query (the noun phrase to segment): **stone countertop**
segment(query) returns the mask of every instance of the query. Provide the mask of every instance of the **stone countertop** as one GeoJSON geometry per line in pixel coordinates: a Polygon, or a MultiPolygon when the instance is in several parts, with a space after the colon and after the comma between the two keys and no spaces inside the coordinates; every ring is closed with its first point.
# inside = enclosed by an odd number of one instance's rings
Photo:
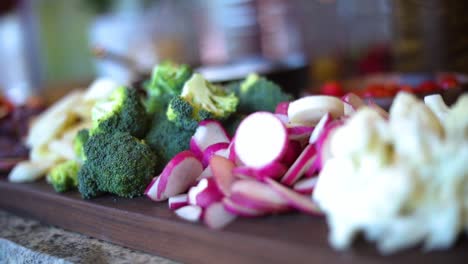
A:
{"type": "Polygon", "coordinates": [[[0,210],[0,263],[91,263],[95,264],[114,263],[150,263],[167,264],[178,263],[171,260],[128,249],[120,246],[82,235],[77,233],[69,232],[53,226],[43,224],[35,220],[19,217],[10,213],[0,210]]]}

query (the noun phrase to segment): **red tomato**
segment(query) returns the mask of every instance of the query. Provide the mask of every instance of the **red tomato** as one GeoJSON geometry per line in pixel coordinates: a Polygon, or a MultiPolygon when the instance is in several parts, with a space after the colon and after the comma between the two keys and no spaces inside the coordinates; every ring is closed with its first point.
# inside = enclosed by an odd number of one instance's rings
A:
{"type": "Polygon", "coordinates": [[[388,89],[384,85],[378,84],[371,84],[364,89],[363,94],[364,97],[390,97],[394,95],[392,90],[388,89]]]}
{"type": "Polygon", "coordinates": [[[453,75],[445,75],[439,80],[439,84],[442,89],[449,89],[457,87],[459,84],[457,78],[453,75]]]}
{"type": "Polygon", "coordinates": [[[433,81],[425,81],[416,87],[416,92],[421,93],[429,93],[434,92],[439,90],[439,86],[433,81]]]}
{"type": "Polygon", "coordinates": [[[401,91],[409,93],[414,93],[414,90],[412,86],[408,85],[400,85],[399,87],[399,91],[401,91]]]}
{"type": "Polygon", "coordinates": [[[344,95],[344,92],[342,87],[340,83],[336,81],[329,81],[331,82],[327,82],[321,86],[321,94],[333,96],[340,97],[344,95]]]}

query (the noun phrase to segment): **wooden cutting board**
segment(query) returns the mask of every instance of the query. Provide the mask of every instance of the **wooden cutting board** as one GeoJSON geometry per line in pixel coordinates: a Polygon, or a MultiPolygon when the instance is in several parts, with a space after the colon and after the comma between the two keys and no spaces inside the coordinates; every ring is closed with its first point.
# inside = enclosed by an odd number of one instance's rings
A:
{"type": "Polygon", "coordinates": [[[83,200],[77,192],[58,194],[53,191],[52,187],[42,181],[37,183],[15,184],[7,182],[5,177],[0,176],[0,208],[25,216],[35,218],[45,223],[58,226],[68,230],[84,234],[130,248],[188,263],[340,263],[468,263],[468,240],[464,237],[452,249],[441,252],[424,253],[418,248],[386,257],[379,255],[373,246],[363,241],[358,241],[352,249],[346,252],[338,252],[329,247],[327,240],[328,230],[324,218],[297,214],[279,215],[255,219],[240,218],[221,231],[213,231],[199,224],[193,224],[180,220],[168,209],[166,202],[155,203],[144,197],[129,199],[106,196],[91,200],[83,200]]]}

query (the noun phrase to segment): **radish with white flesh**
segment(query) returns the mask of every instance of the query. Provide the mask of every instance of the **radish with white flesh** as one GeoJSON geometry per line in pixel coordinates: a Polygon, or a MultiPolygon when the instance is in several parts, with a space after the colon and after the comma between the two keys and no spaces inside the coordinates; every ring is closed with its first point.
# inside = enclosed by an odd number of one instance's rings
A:
{"type": "Polygon", "coordinates": [[[384,119],[388,119],[389,117],[389,113],[378,105],[371,99],[369,99],[368,102],[368,106],[376,111],[376,112],[380,114],[380,116],[384,118],[384,119]]]}
{"type": "Polygon", "coordinates": [[[223,197],[223,195],[219,189],[213,177],[209,178],[205,178],[200,180],[197,185],[190,188],[188,195],[189,204],[196,205],[200,206],[200,207],[204,208],[208,207],[212,203],[220,201],[223,197]]]}
{"type": "Polygon", "coordinates": [[[230,139],[227,133],[223,127],[218,121],[210,120],[205,120],[200,122],[193,136],[190,141],[190,149],[198,158],[203,159],[203,153],[208,146],[221,142],[230,143],[230,139]]]}
{"type": "Polygon", "coordinates": [[[327,113],[326,114],[322,116],[322,117],[317,124],[314,129],[310,136],[309,140],[309,144],[314,144],[325,130],[325,129],[333,120],[331,114],[327,113]]]}
{"type": "Polygon", "coordinates": [[[306,195],[311,195],[315,187],[318,180],[318,177],[312,177],[314,178],[309,178],[298,181],[295,185],[294,183],[293,189],[297,192],[306,195]]]}
{"type": "Polygon", "coordinates": [[[212,229],[220,229],[224,227],[236,219],[236,215],[229,212],[225,209],[223,203],[221,202],[217,202],[210,205],[210,206],[205,209],[203,218],[204,220],[205,225],[212,229]]]}
{"type": "Polygon", "coordinates": [[[291,126],[287,127],[287,128],[289,139],[295,140],[299,140],[308,139],[313,131],[314,129],[314,127],[307,126],[303,126],[299,125],[300,126],[291,126]]]}
{"type": "Polygon", "coordinates": [[[324,164],[331,156],[328,138],[330,138],[330,136],[337,127],[341,126],[344,122],[345,121],[340,120],[336,120],[332,122],[331,122],[326,126],[315,144],[316,151],[317,153],[317,157],[313,164],[312,164],[311,168],[312,168],[318,171],[317,172],[321,170],[324,164]]]}
{"type": "Polygon", "coordinates": [[[178,209],[187,205],[189,205],[188,200],[188,195],[186,194],[183,194],[175,196],[169,198],[168,201],[169,209],[174,210],[178,209]]]}
{"type": "Polygon", "coordinates": [[[360,108],[367,105],[365,103],[358,95],[351,93],[349,93],[344,96],[340,99],[345,103],[344,106],[344,113],[345,115],[349,115],[355,112],[360,108]]]}
{"type": "Polygon", "coordinates": [[[226,197],[222,200],[223,205],[226,210],[227,211],[233,214],[244,217],[256,217],[263,216],[267,214],[267,212],[260,210],[247,207],[232,200],[226,197]]]}
{"type": "Polygon", "coordinates": [[[239,180],[232,185],[230,199],[235,202],[243,205],[246,207],[262,211],[274,213],[275,212],[281,212],[289,209],[288,203],[284,198],[279,195],[267,185],[263,183],[257,181],[249,180],[239,180]]]}
{"type": "Polygon", "coordinates": [[[274,114],[267,112],[256,112],[246,117],[240,124],[236,132],[234,148],[237,156],[244,165],[254,168],[263,168],[281,159],[286,150],[288,141],[288,136],[287,131],[284,125],[274,114]]]}
{"type": "Polygon", "coordinates": [[[293,164],[285,174],[281,180],[282,183],[289,186],[293,185],[298,179],[300,179],[312,164],[316,158],[316,151],[314,145],[308,144],[293,164]]]}
{"type": "Polygon", "coordinates": [[[271,186],[273,190],[287,201],[289,205],[305,213],[315,215],[320,215],[322,214],[320,210],[317,205],[313,202],[309,196],[305,196],[298,193],[290,189],[271,179],[266,179],[266,183],[271,186]]]}
{"type": "Polygon", "coordinates": [[[302,147],[300,142],[295,140],[289,140],[289,142],[287,148],[283,157],[281,161],[281,163],[286,164],[284,165],[289,166],[293,164],[298,157],[302,151],[302,147]]]}
{"type": "Polygon", "coordinates": [[[191,151],[183,151],[176,155],[166,166],[158,178],[158,184],[153,184],[146,189],[148,189],[146,193],[149,198],[155,201],[160,201],[168,199],[170,197],[186,192],[190,186],[192,186],[203,170],[203,167],[201,163],[191,151]]]}
{"type": "Polygon", "coordinates": [[[192,205],[189,205],[182,207],[174,211],[176,215],[185,220],[192,222],[198,222],[201,218],[203,210],[202,209],[200,206],[192,205]]]}
{"type": "Polygon", "coordinates": [[[233,169],[235,168],[235,164],[230,160],[220,156],[215,156],[209,161],[209,166],[213,172],[213,176],[218,187],[224,195],[229,196],[231,189],[231,185],[237,180],[233,174],[233,169]]]}
{"type": "Polygon", "coordinates": [[[285,126],[289,125],[289,117],[287,115],[283,114],[275,114],[275,115],[285,126]]]}
{"type": "Polygon", "coordinates": [[[207,166],[198,177],[196,180],[197,181],[199,181],[204,178],[209,178],[213,176],[213,173],[210,167],[208,166],[207,166]]]}
{"type": "Polygon", "coordinates": [[[153,178],[146,188],[144,192],[145,195],[150,199],[154,201],[161,201],[156,198],[157,196],[158,187],[160,179],[160,176],[157,176],[153,178]]]}
{"type": "Polygon", "coordinates": [[[294,101],[290,103],[288,110],[288,116],[291,124],[294,124],[308,126],[315,126],[323,116],[324,114],[329,113],[335,118],[340,117],[344,115],[344,106],[343,102],[339,99],[335,97],[331,96],[319,95],[314,96],[308,96],[294,101]]]}
{"type": "Polygon", "coordinates": [[[271,178],[276,179],[284,175],[288,168],[283,164],[279,162],[274,162],[264,167],[259,169],[245,166],[237,167],[233,169],[233,173],[236,177],[240,178],[249,179],[255,179],[261,181],[265,178],[271,178]]]}
{"type": "Polygon", "coordinates": [[[229,156],[228,149],[230,144],[226,142],[220,142],[214,144],[207,147],[203,153],[203,157],[202,162],[204,167],[208,166],[210,159],[215,155],[219,155],[227,158],[229,156]]]}
{"type": "Polygon", "coordinates": [[[289,105],[290,102],[288,101],[284,101],[286,102],[281,102],[277,105],[275,110],[275,114],[282,114],[287,115],[288,111],[289,105]]]}
{"type": "Polygon", "coordinates": [[[256,178],[252,169],[252,168],[244,166],[241,166],[233,168],[233,172],[232,170],[234,176],[240,179],[254,179],[256,178]]]}

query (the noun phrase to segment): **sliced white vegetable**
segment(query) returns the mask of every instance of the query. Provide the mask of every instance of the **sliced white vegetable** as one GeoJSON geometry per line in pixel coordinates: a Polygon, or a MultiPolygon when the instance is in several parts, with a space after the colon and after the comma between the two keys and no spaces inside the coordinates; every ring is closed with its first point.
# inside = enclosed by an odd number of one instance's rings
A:
{"type": "Polygon", "coordinates": [[[266,112],[256,112],[246,117],[240,124],[236,132],[234,149],[237,156],[241,162],[250,167],[255,168],[261,168],[271,164],[276,161],[280,160],[285,152],[287,146],[288,138],[287,132],[285,127],[283,124],[274,114],[266,112]]]}
{"type": "Polygon", "coordinates": [[[11,182],[15,182],[19,183],[24,182],[32,182],[37,180],[41,178],[46,174],[47,170],[54,165],[46,162],[40,163],[35,163],[28,161],[22,161],[17,164],[9,174],[8,179],[11,182]]]}
{"type": "Polygon", "coordinates": [[[226,197],[222,200],[222,201],[224,208],[229,212],[236,215],[246,217],[254,217],[263,216],[267,214],[265,211],[263,211],[256,209],[250,208],[236,202],[226,197]]]}
{"type": "Polygon", "coordinates": [[[287,210],[289,207],[287,201],[267,185],[263,183],[257,181],[249,180],[240,180],[235,182],[232,186],[230,199],[235,202],[243,205],[246,207],[251,208],[262,211],[273,213],[287,210]]]}
{"type": "Polygon", "coordinates": [[[218,121],[210,120],[205,120],[200,122],[190,142],[190,148],[195,154],[195,155],[201,159],[203,157],[203,153],[208,146],[221,142],[230,143],[230,139],[227,133],[223,127],[218,121]]]}
{"type": "Polygon", "coordinates": [[[161,201],[157,198],[158,194],[158,187],[160,179],[160,176],[155,176],[150,183],[146,188],[144,192],[145,195],[150,199],[154,201],[161,201]]]}
{"type": "Polygon", "coordinates": [[[271,179],[265,179],[266,183],[278,194],[285,199],[286,199],[289,205],[305,213],[315,215],[322,215],[320,210],[315,203],[311,200],[310,196],[305,196],[298,193],[290,189],[271,179]]]}
{"type": "Polygon", "coordinates": [[[188,205],[175,210],[176,215],[185,220],[192,222],[197,222],[201,219],[202,213],[203,211],[201,207],[194,205],[188,205]]]}
{"type": "MultiPolygon", "coordinates": [[[[317,157],[315,161],[312,165],[311,167],[315,170],[320,171],[322,168],[324,164],[331,156],[329,142],[329,140],[328,140],[335,129],[340,126],[344,123],[342,120],[333,120],[335,121],[331,122],[326,126],[321,134],[317,140],[315,144],[316,151],[317,153],[317,157]]],[[[313,172],[309,172],[308,174],[309,174],[313,172]]]]}
{"type": "Polygon", "coordinates": [[[315,127],[313,132],[312,132],[310,137],[309,139],[309,143],[312,144],[316,143],[318,139],[322,134],[325,130],[325,129],[328,125],[333,120],[332,116],[328,113],[324,114],[315,127]]]}
{"type": "Polygon", "coordinates": [[[331,96],[319,95],[314,96],[308,96],[294,101],[290,103],[288,110],[288,116],[291,123],[294,124],[309,126],[315,126],[323,116],[327,113],[329,113],[335,118],[341,117],[344,113],[344,107],[343,102],[339,99],[335,97],[331,96]]]}
{"type": "Polygon", "coordinates": [[[309,138],[314,129],[314,127],[306,126],[298,125],[300,126],[291,126],[287,127],[287,128],[289,139],[296,140],[301,140],[309,138]]]}
{"type": "Polygon", "coordinates": [[[281,180],[282,183],[289,186],[293,185],[296,181],[300,179],[316,159],[316,151],[314,145],[310,144],[306,146],[306,147],[285,174],[281,180]]]}
{"type": "Polygon", "coordinates": [[[344,96],[340,99],[344,102],[344,113],[345,115],[349,115],[355,112],[360,108],[366,105],[364,101],[358,96],[357,95],[352,93],[349,93],[344,96]]]}
{"type": "Polygon", "coordinates": [[[91,84],[86,91],[83,97],[84,101],[89,102],[94,102],[100,100],[104,100],[108,98],[112,92],[121,86],[122,85],[110,78],[99,78],[92,82],[91,84]]]}
{"type": "Polygon", "coordinates": [[[204,167],[208,166],[209,163],[211,158],[215,155],[219,155],[227,158],[229,155],[228,149],[230,145],[229,143],[225,142],[220,142],[214,144],[207,147],[203,153],[203,157],[202,162],[204,167]]]}
{"type": "Polygon", "coordinates": [[[286,127],[289,123],[289,116],[288,118],[287,114],[275,114],[276,117],[282,121],[282,122],[286,127]]]}
{"type": "Polygon", "coordinates": [[[198,181],[204,178],[209,178],[213,176],[213,173],[210,167],[208,165],[202,172],[199,176],[196,181],[198,181]]]}
{"type": "Polygon", "coordinates": [[[155,196],[146,194],[153,200],[156,201],[160,201],[168,199],[170,197],[186,192],[190,186],[192,186],[203,170],[202,164],[191,151],[183,151],[176,155],[166,166],[159,177],[159,183],[157,186],[157,191],[155,196]]]}
{"type": "Polygon", "coordinates": [[[255,179],[261,181],[265,178],[271,178],[276,179],[283,176],[286,171],[287,171],[287,167],[283,164],[279,162],[274,162],[264,167],[259,169],[245,166],[235,167],[233,170],[233,175],[238,178],[245,179],[255,179]]]}
{"type": "Polygon", "coordinates": [[[287,115],[288,111],[289,105],[290,102],[286,101],[285,102],[281,102],[277,105],[275,110],[275,114],[280,114],[287,115]]]}
{"type": "Polygon", "coordinates": [[[313,191],[318,180],[318,177],[315,177],[311,178],[303,179],[294,184],[293,189],[297,192],[306,195],[311,195],[313,191]]]}
{"type": "Polygon", "coordinates": [[[223,195],[217,186],[217,185],[213,178],[205,178],[200,180],[196,186],[191,187],[188,193],[188,198],[189,204],[196,205],[201,206],[199,207],[205,208],[215,202],[221,201],[223,195]]]}
{"type": "Polygon", "coordinates": [[[174,210],[178,209],[187,205],[189,205],[188,200],[188,195],[186,194],[183,194],[175,196],[169,198],[168,201],[169,209],[174,210]]]}
{"type": "Polygon", "coordinates": [[[233,173],[233,169],[235,168],[235,164],[230,160],[220,156],[214,156],[210,161],[209,166],[213,172],[213,176],[218,187],[221,191],[226,196],[230,195],[231,189],[231,185],[237,180],[233,173]]]}
{"type": "Polygon", "coordinates": [[[203,215],[205,225],[212,229],[220,229],[224,227],[236,219],[236,215],[231,213],[225,209],[223,203],[221,202],[217,202],[210,205],[210,206],[205,209],[204,216],[203,215]]]}
{"type": "Polygon", "coordinates": [[[432,111],[438,118],[441,122],[443,122],[449,110],[448,106],[445,103],[441,95],[439,94],[435,94],[433,95],[429,95],[424,97],[424,102],[432,111]]]}

